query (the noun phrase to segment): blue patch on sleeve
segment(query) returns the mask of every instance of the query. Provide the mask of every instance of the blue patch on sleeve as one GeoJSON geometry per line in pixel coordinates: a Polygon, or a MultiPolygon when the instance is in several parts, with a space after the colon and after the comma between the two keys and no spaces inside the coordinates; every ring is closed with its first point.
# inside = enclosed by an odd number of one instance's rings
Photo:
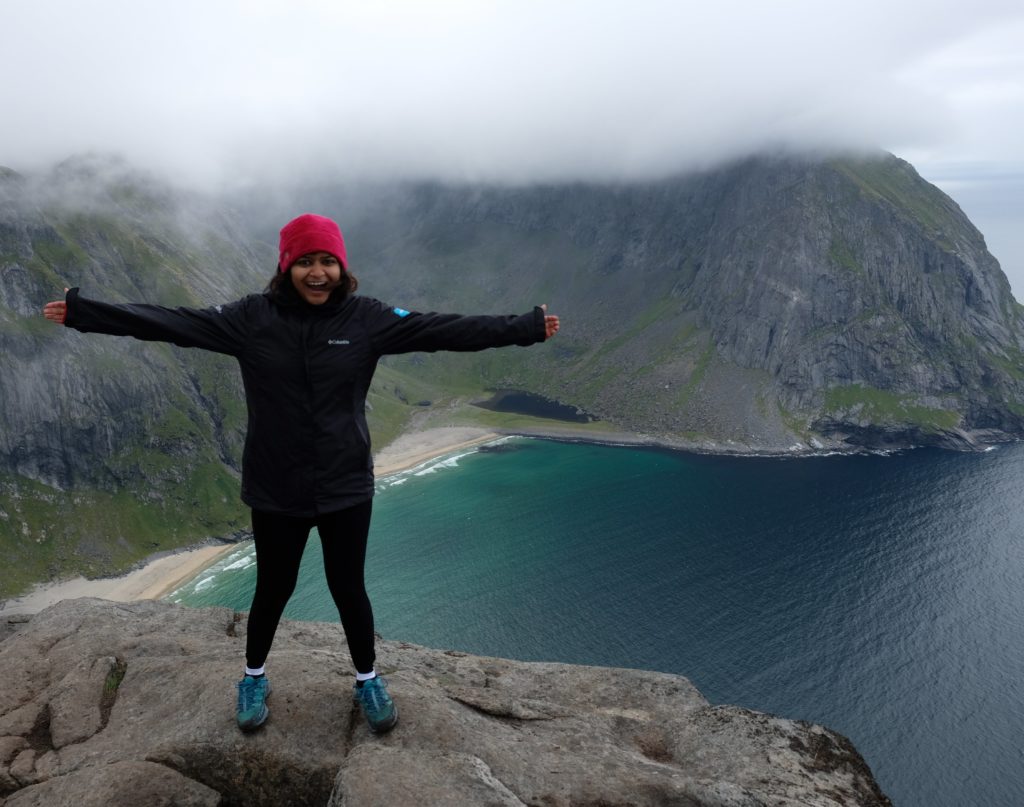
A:
{"type": "Polygon", "coordinates": [[[400,317],[404,317],[408,316],[410,312],[406,310],[401,308],[396,307],[392,310],[394,314],[400,317]]]}

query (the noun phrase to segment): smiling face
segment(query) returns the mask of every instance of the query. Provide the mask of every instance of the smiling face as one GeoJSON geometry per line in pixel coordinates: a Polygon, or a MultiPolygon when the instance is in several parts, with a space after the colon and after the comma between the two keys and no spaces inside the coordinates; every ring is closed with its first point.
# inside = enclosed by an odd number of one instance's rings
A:
{"type": "Polygon", "coordinates": [[[326,252],[317,252],[304,255],[291,265],[291,282],[303,300],[312,305],[321,305],[327,301],[332,291],[340,286],[342,269],[338,260],[334,255],[326,252]]]}

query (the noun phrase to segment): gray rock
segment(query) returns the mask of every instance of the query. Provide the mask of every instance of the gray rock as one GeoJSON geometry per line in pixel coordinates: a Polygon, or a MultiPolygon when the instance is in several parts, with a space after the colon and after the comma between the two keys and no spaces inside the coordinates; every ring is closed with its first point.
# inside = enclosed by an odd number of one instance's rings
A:
{"type": "Polygon", "coordinates": [[[35,761],[36,751],[32,749],[25,749],[18,753],[10,765],[9,772],[10,777],[20,786],[24,786],[32,784],[36,782],[35,767],[35,761]]]}
{"type": "Polygon", "coordinates": [[[441,751],[398,749],[383,745],[353,748],[336,780],[335,789],[329,802],[329,807],[355,807],[359,805],[392,804],[444,804],[477,805],[489,807],[524,807],[524,803],[497,778],[483,760],[474,755],[441,751]]]}
{"type": "Polygon", "coordinates": [[[49,701],[50,713],[50,734],[52,746],[56,749],[88,739],[101,729],[104,721],[103,708],[106,692],[116,674],[117,661],[113,656],[97,658],[87,658],[74,667],[56,687],[49,701]]]}
{"type": "MultiPolygon", "coordinates": [[[[0,618],[0,642],[15,633],[29,621],[32,615],[22,614],[15,614],[4,618],[0,618]]],[[[4,601],[0,601],[0,608],[4,607],[4,601]]]]}
{"type": "Polygon", "coordinates": [[[0,676],[14,685],[0,692],[0,798],[9,807],[62,803],[81,805],[231,805],[330,804],[334,807],[383,805],[660,804],[703,805],[889,805],[862,759],[846,739],[822,727],[731,707],[711,706],[686,679],[668,674],[485,658],[382,640],[377,666],[387,674],[402,718],[387,736],[372,735],[351,701],[350,663],[338,625],[282,622],[267,670],[274,683],[269,722],[253,735],[239,732],[234,721],[234,688],[244,656],[244,625],[229,609],[188,609],[160,602],[117,604],[87,599],[63,602],[39,614],[17,634],[0,644],[0,676]]]}
{"type": "Polygon", "coordinates": [[[9,798],[4,807],[53,807],[57,805],[74,805],[78,807],[111,807],[117,805],[137,805],[141,807],[216,807],[225,803],[219,793],[164,766],[149,762],[125,761],[85,770],[54,778],[19,791],[9,798]]]}
{"type": "Polygon", "coordinates": [[[22,750],[27,747],[27,743],[24,738],[20,737],[5,736],[0,738],[0,766],[5,766],[22,750]]]}

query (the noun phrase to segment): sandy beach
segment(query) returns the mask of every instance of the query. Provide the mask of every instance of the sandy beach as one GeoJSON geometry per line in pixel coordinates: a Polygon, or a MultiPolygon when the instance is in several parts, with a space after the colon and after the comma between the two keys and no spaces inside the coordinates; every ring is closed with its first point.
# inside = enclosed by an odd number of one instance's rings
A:
{"type": "Polygon", "coordinates": [[[165,555],[147,562],[143,567],[117,577],[90,580],[80,576],[55,583],[40,584],[27,594],[8,600],[0,610],[0,617],[16,614],[35,613],[61,600],[85,597],[93,597],[122,602],[144,599],[159,599],[215,561],[224,553],[231,549],[233,545],[210,545],[165,555]]]}
{"type": "MultiPolygon", "coordinates": [[[[156,557],[139,568],[120,576],[90,580],[80,577],[54,583],[41,584],[25,595],[6,601],[0,609],[0,616],[35,613],[61,600],[83,597],[93,597],[121,602],[162,598],[234,549],[234,544],[208,545],[156,557]]],[[[466,427],[444,427],[403,435],[375,455],[376,476],[382,477],[414,467],[437,457],[453,453],[496,439],[501,435],[478,428],[466,427]]]]}
{"type": "Polygon", "coordinates": [[[374,460],[376,477],[384,477],[411,468],[435,458],[498,439],[502,435],[479,428],[471,427],[438,427],[403,435],[375,455],[374,460]]]}

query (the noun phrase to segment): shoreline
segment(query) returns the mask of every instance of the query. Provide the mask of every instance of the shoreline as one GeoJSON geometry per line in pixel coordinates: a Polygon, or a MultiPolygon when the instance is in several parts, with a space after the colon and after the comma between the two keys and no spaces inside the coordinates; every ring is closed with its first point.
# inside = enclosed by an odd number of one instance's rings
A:
{"type": "Polygon", "coordinates": [[[493,441],[507,436],[497,431],[476,427],[447,426],[430,428],[423,431],[403,434],[375,455],[374,460],[376,477],[380,479],[402,472],[439,457],[493,441]]]}
{"type": "MultiPolygon", "coordinates": [[[[161,553],[143,562],[140,566],[116,576],[90,579],[80,576],[60,581],[40,583],[24,594],[7,600],[0,604],[0,618],[36,613],[62,600],[83,597],[92,597],[119,602],[161,599],[220,560],[237,547],[239,543],[223,543],[217,542],[161,553]]],[[[442,427],[401,436],[375,456],[378,477],[384,477],[404,471],[441,456],[499,439],[503,435],[485,429],[472,427],[442,427]]]]}
{"type": "MultiPolygon", "coordinates": [[[[619,446],[650,447],[701,454],[800,458],[801,457],[859,453],[830,450],[755,452],[736,450],[717,444],[713,448],[697,443],[687,443],[640,433],[612,431],[604,432],[567,427],[539,426],[509,429],[471,426],[440,426],[401,435],[374,456],[376,476],[380,479],[411,469],[437,458],[505,438],[514,436],[619,446]]],[[[0,619],[19,614],[33,614],[61,600],[82,597],[93,597],[120,602],[161,599],[223,558],[237,546],[237,542],[216,542],[160,553],[127,572],[116,576],[92,579],[81,577],[38,584],[25,594],[0,603],[0,619]]]]}
{"type": "Polygon", "coordinates": [[[181,549],[144,562],[142,566],[117,576],[91,579],[80,576],[65,580],[38,584],[25,594],[5,601],[0,609],[0,618],[21,614],[34,614],[62,600],[84,597],[97,598],[120,602],[163,598],[178,586],[218,560],[238,544],[217,544],[181,549]]]}

